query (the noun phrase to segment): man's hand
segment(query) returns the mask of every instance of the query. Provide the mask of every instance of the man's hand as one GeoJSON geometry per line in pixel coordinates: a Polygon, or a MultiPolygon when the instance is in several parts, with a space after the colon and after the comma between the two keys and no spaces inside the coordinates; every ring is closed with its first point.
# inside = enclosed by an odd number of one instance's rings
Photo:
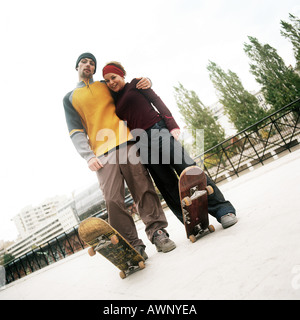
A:
{"type": "Polygon", "coordinates": [[[103,164],[101,162],[98,158],[94,157],[95,158],[91,158],[88,162],[88,166],[91,171],[97,171],[102,168],[103,168],[103,164]]]}
{"type": "Polygon", "coordinates": [[[135,78],[138,80],[141,80],[137,83],[136,88],[139,89],[147,89],[151,88],[152,84],[150,80],[150,79],[143,77],[139,78],[135,78]]]}

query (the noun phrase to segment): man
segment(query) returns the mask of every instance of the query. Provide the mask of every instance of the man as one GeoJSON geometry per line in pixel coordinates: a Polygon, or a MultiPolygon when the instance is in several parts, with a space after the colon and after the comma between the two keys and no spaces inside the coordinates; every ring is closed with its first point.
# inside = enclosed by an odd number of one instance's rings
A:
{"type": "MultiPolygon", "coordinates": [[[[135,202],[140,216],[146,227],[145,231],[150,241],[155,244],[158,251],[167,252],[174,249],[176,245],[168,236],[165,230],[168,224],[159,200],[147,171],[138,159],[134,142],[130,142],[131,136],[129,130],[121,120],[116,116],[114,101],[105,83],[93,80],[93,76],[96,71],[97,62],[95,56],[88,52],[80,55],[75,63],[79,78],[79,82],[76,88],[65,96],[63,101],[68,128],[71,139],[77,151],[87,162],[90,170],[95,171],[106,202],[108,213],[109,223],[125,237],[129,243],[134,246],[146,259],[145,246],[142,240],[138,238],[138,234],[133,219],[126,209],[124,202],[124,180],[125,180],[135,202]]],[[[150,80],[139,82],[136,88],[149,87],[150,80]]]]}

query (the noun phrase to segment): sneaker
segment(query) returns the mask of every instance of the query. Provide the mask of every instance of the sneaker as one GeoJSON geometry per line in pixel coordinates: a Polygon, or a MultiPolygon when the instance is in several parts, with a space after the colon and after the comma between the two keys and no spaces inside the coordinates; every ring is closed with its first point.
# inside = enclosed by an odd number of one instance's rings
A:
{"type": "Polygon", "coordinates": [[[232,213],[229,213],[221,217],[221,222],[222,226],[224,229],[230,227],[235,224],[236,224],[238,220],[237,221],[236,215],[232,213]]]}
{"type": "Polygon", "coordinates": [[[164,231],[160,230],[159,230],[155,232],[153,236],[153,242],[155,245],[158,252],[162,252],[161,251],[165,253],[170,251],[176,248],[176,247],[175,243],[171,240],[170,240],[168,236],[164,231]]]}
{"type": "Polygon", "coordinates": [[[145,251],[145,246],[139,245],[140,246],[136,246],[135,249],[144,259],[145,260],[149,259],[148,258],[148,256],[146,252],[145,251]]]}

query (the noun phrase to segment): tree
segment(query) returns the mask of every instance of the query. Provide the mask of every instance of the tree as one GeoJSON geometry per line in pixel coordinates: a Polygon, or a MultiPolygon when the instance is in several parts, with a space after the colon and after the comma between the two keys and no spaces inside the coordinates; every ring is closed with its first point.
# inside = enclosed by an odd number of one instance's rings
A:
{"type": "Polygon", "coordinates": [[[299,75],[285,65],[283,59],[278,54],[276,50],[268,44],[261,44],[255,37],[248,37],[250,44],[244,43],[244,51],[252,61],[250,64],[250,72],[254,75],[257,82],[262,86],[262,90],[267,103],[273,106],[273,112],[281,108],[300,97],[300,79],[299,75]]]}
{"type": "Polygon", "coordinates": [[[3,265],[4,265],[15,259],[13,255],[11,254],[4,254],[3,261],[3,265]]]}
{"type": "Polygon", "coordinates": [[[266,112],[261,108],[256,97],[245,90],[237,74],[228,69],[228,74],[224,71],[215,63],[210,61],[207,68],[210,73],[210,78],[220,97],[220,103],[224,106],[225,112],[238,131],[241,131],[257,122],[266,116],[266,112]]]}
{"type": "Polygon", "coordinates": [[[198,129],[204,129],[204,150],[208,150],[221,142],[225,139],[225,134],[224,130],[218,122],[216,118],[211,110],[203,104],[197,95],[194,91],[189,91],[183,87],[183,85],[179,83],[179,87],[174,87],[175,91],[175,98],[180,112],[184,118],[186,124],[188,129],[192,131],[198,129]]]}
{"type": "Polygon", "coordinates": [[[293,46],[294,55],[296,60],[296,66],[295,70],[300,71],[300,19],[291,14],[289,14],[289,18],[293,24],[281,20],[281,27],[282,27],[281,31],[281,35],[290,40],[293,46]]]}

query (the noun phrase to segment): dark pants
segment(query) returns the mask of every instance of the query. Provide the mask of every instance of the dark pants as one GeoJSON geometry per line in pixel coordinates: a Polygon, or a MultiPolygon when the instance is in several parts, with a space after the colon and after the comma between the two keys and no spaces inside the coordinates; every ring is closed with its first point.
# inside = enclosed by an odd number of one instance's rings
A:
{"type": "MultiPolygon", "coordinates": [[[[184,169],[195,164],[195,163],[186,152],[180,143],[174,139],[165,126],[164,121],[160,121],[146,131],[148,135],[148,143],[144,144],[142,143],[144,139],[141,139],[139,143],[140,153],[141,159],[148,169],[157,187],[160,191],[168,206],[179,220],[183,222],[180,200],[178,182],[178,177],[184,169]]],[[[235,209],[231,203],[225,199],[222,193],[212,180],[206,175],[208,184],[214,189],[214,193],[208,196],[208,212],[220,222],[220,218],[227,213],[236,213],[235,209]]]]}

